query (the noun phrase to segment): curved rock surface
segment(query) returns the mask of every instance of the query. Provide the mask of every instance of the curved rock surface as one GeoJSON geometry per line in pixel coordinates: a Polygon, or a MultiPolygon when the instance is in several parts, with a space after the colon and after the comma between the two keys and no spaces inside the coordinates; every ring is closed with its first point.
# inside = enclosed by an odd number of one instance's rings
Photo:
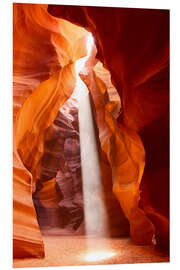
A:
{"type": "MultiPolygon", "coordinates": [[[[155,230],[161,234],[161,229],[158,220],[154,221],[157,216],[161,215],[163,221],[168,215],[169,196],[168,194],[169,172],[169,87],[169,11],[165,10],[118,8],[90,7],[74,7],[65,6],[49,5],[48,12],[56,17],[66,18],[74,23],[88,28],[95,35],[98,51],[98,56],[105,66],[110,71],[112,80],[121,97],[122,105],[122,113],[118,119],[119,127],[125,139],[130,136],[130,139],[125,140],[125,145],[133,145],[133,140],[138,141],[137,148],[142,144],[137,137],[138,132],[145,148],[146,157],[145,170],[143,175],[143,154],[139,160],[136,150],[133,154],[136,161],[134,165],[140,168],[138,177],[132,174],[127,181],[134,179],[138,186],[142,176],[141,194],[143,199],[140,200],[141,208],[145,210],[147,216],[151,216],[148,212],[147,201],[143,198],[150,197],[149,206],[153,210],[154,216],[152,220],[156,228],[155,230]],[[166,197],[166,202],[162,205],[161,196],[166,197]],[[162,193],[160,197],[157,189],[162,193]],[[151,174],[151,178],[145,176],[151,174]]],[[[147,226],[136,224],[136,230],[133,229],[135,225],[132,219],[131,234],[135,242],[143,242],[147,241],[146,230],[143,237],[143,228],[149,227],[151,236],[154,230],[151,225],[147,226]]],[[[125,203],[127,208],[127,202],[122,202],[122,198],[120,190],[121,180],[117,179],[114,183],[114,191],[121,202],[121,206],[125,203]]],[[[142,210],[137,212],[133,210],[134,220],[141,220],[142,210]]],[[[166,238],[166,250],[168,248],[169,229],[161,238],[166,238]]],[[[121,166],[119,172],[121,174],[127,170],[121,166]]],[[[132,196],[132,204],[134,204],[134,197],[131,193],[124,196],[132,196]]],[[[136,206],[139,200],[139,195],[137,192],[136,206]]],[[[168,229],[167,222],[163,225],[168,229]]],[[[115,174],[118,167],[115,166],[115,174]]],[[[163,248],[164,242],[160,243],[163,248]]],[[[122,157],[118,157],[119,162],[122,157]]]]}
{"type": "Polygon", "coordinates": [[[78,105],[76,100],[70,97],[64,104],[58,113],[52,125],[45,131],[44,152],[40,160],[36,170],[37,171],[36,175],[39,187],[37,190],[36,195],[39,199],[36,204],[36,208],[38,213],[38,218],[41,229],[45,226],[61,228],[65,228],[69,230],[77,230],[83,220],[83,203],[81,171],[80,156],[79,134],[78,125],[78,105]],[[48,188],[51,177],[55,177],[57,193],[53,193],[48,188]],[[48,196],[49,200],[44,200],[41,194],[45,189],[49,194],[48,196]],[[58,197],[58,190],[61,195],[52,206],[50,203],[56,197],[58,197]],[[41,212],[43,207],[43,213],[41,212]]]}
{"type": "MultiPolygon", "coordinates": [[[[13,111],[14,135],[14,184],[13,188],[14,212],[14,257],[39,256],[44,256],[43,244],[32,199],[41,172],[37,170],[45,152],[44,143],[50,135],[59,110],[71,95],[75,87],[75,61],[87,54],[86,47],[87,33],[84,29],[55,16],[67,19],[76,24],[86,27],[95,35],[98,52],[97,56],[111,73],[112,86],[108,73],[102,67],[97,65],[92,69],[97,62],[95,58],[96,50],[95,46],[89,61],[86,74],[80,74],[91,93],[99,141],[102,173],[107,205],[112,228],[117,228],[116,234],[121,221],[125,223],[120,227],[127,233],[128,223],[121,210],[130,221],[130,233],[134,242],[140,244],[150,244],[155,233],[157,243],[167,249],[169,229],[168,217],[169,143],[169,65],[169,12],[165,10],[124,9],[89,7],[76,7],[76,11],[71,6],[63,6],[23,4],[14,4],[14,42],[13,47],[14,67],[13,71],[14,95],[13,111]],[[167,203],[163,205],[159,193],[166,198],[167,203]],[[114,90],[114,85],[120,95],[121,101],[114,90]],[[120,217],[113,218],[115,214],[120,217]]],[[[62,193],[73,201],[73,189],[80,189],[72,181],[76,162],[69,160],[69,165],[62,167],[67,169],[69,180],[68,186],[62,185],[61,174],[59,169],[56,179],[62,193]]],[[[55,174],[58,168],[53,161],[54,167],[50,174],[46,170],[43,176],[47,182],[43,189],[52,190],[55,174]]],[[[68,157],[70,148],[66,146],[64,153],[68,157]]],[[[77,148],[77,143],[71,139],[67,145],[74,144],[77,148]]],[[[41,202],[45,198],[41,189],[41,202]]],[[[59,206],[67,202],[60,199],[59,206]]],[[[82,199],[76,198],[80,206],[82,199]]],[[[51,193],[52,197],[56,198],[56,193],[51,193]]],[[[77,169],[78,179],[80,176],[79,169],[77,169]]],[[[53,205],[57,202],[54,198],[53,205]]]]}
{"type": "Polygon", "coordinates": [[[14,220],[13,226],[14,252],[14,257],[40,256],[44,256],[44,248],[32,199],[32,194],[36,188],[36,167],[43,153],[44,131],[51,125],[55,118],[61,105],[66,101],[73,91],[75,83],[74,61],[87,54],[85,46],[87,35],[83,28],[78,28],[69,22],[52,17],[47,11],[48,5],[18,4],[13,4],[13,11],[14,26],[13,37],[13,57],[14,61],[13,74],[13,96],[14,94],[13,107],[14,143],[14,176],[13,180],[14,220]],[[60,48],[59,44],[63,45],[60,48]]]}

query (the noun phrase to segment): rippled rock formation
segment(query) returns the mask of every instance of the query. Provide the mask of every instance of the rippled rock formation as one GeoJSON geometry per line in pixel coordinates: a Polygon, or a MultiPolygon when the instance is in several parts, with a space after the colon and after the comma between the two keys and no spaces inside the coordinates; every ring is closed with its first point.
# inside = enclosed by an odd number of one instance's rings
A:
{"type": "MultiPolygon", "coordinates": [[[[75,65],[76,60],[86,55],[87,32],[81,26],[85,27],[94,34],[97,50],[94,46],[84,73],[81,77],[88,87],[91,94],[94,117],[97,128],[97,137],[99,145],[101,168],[106,203],[109,215],[109,221],[112,234],[128,233],[129,225],[131,238],[137,244],[150,244],[155,235],[158,246],[168,249],[169,219],[169,93],[169,12],[165,10],[124,9],[89,7],[79,7],[24,4],[14,4],[14,36],[13,55],[14,61],[13,74],[14,92],[13,111],[14,135],[13,152],[14,156],[13,213],[14,220],[13,224],[14,252],[14,257],[44,256],[43,243],[31,195],[36,191],[34,195],[35,203],[38,207],[53,213],[52,225],[67,226],[71,229],[83,228],[83,209],[82,188],[79,180],[81,176],[80,172],[77,121],[73,122],[61,108],[72,94],[76,84],[75,65]],[[97,58],[101,61],[109,73],[97,62],[97,58]],[[64,211],[58,218],[57,209],[64,211]],[[121,103],[117,93],[121,96],[121,103]],[[161,196],[165,198],[163,204],[161,196]],[[71,23],[63,19],[68,19],[71,23]]],[[[40,224],[46,223],[45,212],[42,212],[40,224]]]]}
{"type": "Polygon", "coordinates": [[[58,113],[52,125],[47,130],[45,134],[44,148],[44,152],[37,168],[37,174],[36,172],[37,182],[39,187],[34,197],[39,223],[42,228],[49,226],[51,227],[64,228],[73,230],[77,230],[83,220],[83,202],[81,173],[80,154],[79,136],[78,123],[78,105],[76,99],[70,98],[63,106],[58,113]],[[51,192],[55,187],[48,186],[53,176],[55,180],[57,192],[51,192]],[[60,194],[59,199],[55,200],[53,206],[51,203],[56,196],[58,198],[58,189],[60,194]],[[49,193],[48,196],[49,200],[42,198],[45,192],[49,193]],[[47,205],[49,201],[50,205],[47,205]]]}
{"type": "MultiPolygon", "coordinates": [[[[118,8],[92,7],[71,7],[67,6],[49,5],[48,12],[56,17],[68,19],[71,22],[89,28],[96,38],[96,43],[98,50],[98,57],[110,72],[112,81],[121,96],[122,108],[122,112],[117,121],[120,129],[124,134],[124,138],[131,137],[125,143],[126,146],[134,142],[138,147],[145,148],[145,156],[142,154],[140,159],[136,151],[129,155],[133,158],[133,163],[137,169],[136,173],[128,166],[129,177],[125,166],[120,166],[119,173],[125,173],[128,183],[132,179],[134,183],[137,183],[136,189],[141,180],[140,190],[141,189],[140,195],[137,189],[128,194],[121,186],[121,179],[117,180],[117,185],[114,190],[122,206],[125,202],[122,194],[132,202],[131,235],[134,241],[138,243],[142,243],[150,240],[153,233],[157,235],[157,241],[161,248],[168,250],[169,240],[169,127],[169,11],[165,10],[118,8]],[[137,211],[133,208],[136,203],[145,211],[144,224],[142,220],[143,213],[141,209],[137,211]],[[147,216],[155,226],[147,222],[147,216]],[[143,230],[146,228],[150,233],[148,239],[147,232],[143,230]],[[136,198],[131,195],[135,192],[137,194],[136,198]],[[141,142],[137,135],[140,135],[141,142]],[[139,178],[137,175],[139,170],[139,178]]],[[[129,204],[127,201],[123,208],[127,216],[129,215],[125,209],[129,204]]]]}
{"type": "Polygon", "coordinates": [[[63,197],[61,192],[58,188],[56,181],[56,177],[51,179],[44,182],[38,182],[37,186],[36,191],[33,195],[33,200],[37,214],[38,224],[39,222],[40,228],[43,230],[45,228],[60,227],[62,223],[61,216],[58,205],[59,202],[62,198],[63,197]]]}
{"type": "Polygon", "coordinates": [[[53,122],[60,108],[72,93],[75,85],[74,61],[79,58],[86,55],[85,45],[87,34],[83,28],[78,28],[72,24],[63,20],[56,19],[47,12],[48,5],[18,4],[13,4],[13,23],[14,27],[13,36],[13,97],[13,124],[14,130],[13,153],[13,223],[14,257],[26,257],[31,256],[40,257],[44,256],[44,246],[38,225],[37,218],[32,199],[32,194],[36,189],[36,168],[43,153],[44,139],[44,132],[53,122]],[[63,45],[60,48],[59,44],[63,45]]]}

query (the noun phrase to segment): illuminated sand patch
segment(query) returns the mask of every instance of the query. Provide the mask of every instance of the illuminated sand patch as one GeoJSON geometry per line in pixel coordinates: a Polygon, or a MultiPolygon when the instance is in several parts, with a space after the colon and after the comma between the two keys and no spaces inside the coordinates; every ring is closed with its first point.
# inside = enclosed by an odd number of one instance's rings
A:
{"type": "Polygon", "coordinates": [[[108,259],[114,256],[115,256],[115,252],[109,251],[93,251],[95,252],[90,252],[86,255],[85,255],[84,259],[88,262],[94,262],[108,259]]]}

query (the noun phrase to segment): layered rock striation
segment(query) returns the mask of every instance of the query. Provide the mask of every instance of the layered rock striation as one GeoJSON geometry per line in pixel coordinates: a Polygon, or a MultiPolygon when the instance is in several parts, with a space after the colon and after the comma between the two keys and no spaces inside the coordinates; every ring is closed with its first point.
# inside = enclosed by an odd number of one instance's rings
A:
{"type": "Polygon", "coordinates": [[[82,26],[87,28],[94,34],[96,45],[94,45],[84,73],[80,76],[86,84],[91,94],[94,117],[96,123],[102,176],[106,204],[109,216],[109,224],[113,235],[120,235],[127,234],[130,226],[131,239],[138,244],[151,244],[155,237],[158,245],[168,250],[169,221],[169,98],[169,12],[165,10],[124,9],[89,7],[79,7],[29,4],[14,4],[13,59],[13,89],[14,97],[13,104],[14,146],[13,213],[14,220],[13,225],[14,257],[44,256],[44,250],[43,243],[32,198],[33,193],[37,212],[40,208],[39,224],[51,226],[66,226],[71,230],[76,230],[83,222],[83,202],[81,182],[80,162],[77,120],[72,119],[76,113],[63,111],[63,105],[68,108],[65,103],[72,94],[76,84],[75,61],[87,55],[86,45],[88,33],[82,26]],[[51,225],[47,221],[47,213],[52,213],[51,225]],[[97,58],[102,62],[103,66],[97,62],[97,58]],[[164,195],[164,204],[160,197],[164,195]]]}
{"type": "Polygon", "coordinates": [[[13,84],[13,115],[14,137],[13,153],[14,155],[13,165],[14,169],[13,182],[13,225],[14,257],[26,257],[31,256],[40,257],[44,256],[44,247],[33,203],[32,196],[36,189],[36,169],[44,150],[44,134],[47,128],[51,126],[60,108],[70,96],[75,86],[75,73],[74,64],[77,59],[86,55],[86,49],[85,45],[87,35],[85,30],[66,21],[54,18],[47,11],[48,5],[18,4],[13,4],[14,23],[13,38],[13,84]]]}
{"type": "MultiPolygon", "coordinates": [[[[136,243],[144,243],[150,240],[153,233],[155,233],[158,245],[162,248],[168,250],[169,236],[169,123],[169,10],[163,10],[119,8],[93,7],[87,7],[81,6],[76,8],[68,6],[49,5],[48,9],[49,13],[56,17],[63,18],[89,29],[94,34],[98,51],[97,57],[101,60],[106,68],[110,71],[112,81],[121,97],[122,108],[122,112],[117,121],[119,127],[125,139],[125,146],[136,169],[133,174],[132,166],[127,165],[128,171],[125,168],[125,161],[123,166],[114,166],[115,177],[117,181],[113,181],[114,185],[114,192],[123,206],[128,208],[129,202],[122,202],[122,192],[123,186],[120,179],[116,178],[116,172],[119,167],[117,175],[124,175],[126,179],[125,183],[129,183],[129,187],[134,184],[137,185],[136,196],[133,195],[135,190],[130,194],[125,195],[132,203],[132,205],[140,206],[141,210],[136,211],[137,208],[131,207],[131,236],[136,243]],[[138,151],[144,147],[145,153],[139,158],[137,151],[131,153],[129,146],[135,143],[137,145],[138,151]],[[145,210],[145,216],[156,226],[141,224],[142,210],[145,210]],[[149,238],[147,238],[147,233],[143,228],[149,228],[149,238]],[[140,195],[138,190],[140,182],[140,195]]],[[[125,153],[121,154],[120,160],[125,153]]],[[[130,215],[126,211],[126,216],[130,215]]]]}
{"type": "Polygon", "coordinates": [[[34,199],[38,218],[41,229],[45,227],[64,228],[68,230],[77,230],[84,218],[83,209],[82,178],[81,180],[80,148],[79,141],[78,118],[78,105],[76,100],[70,97],[65,103],[59,111],[53,123],[46,131],[44,145],[44,152],[39,162],[36,175],[37,179],[37,186],[39,187],[34,195],[34,199]],[[54,178],[55,187],[49,185],[53,176],[54,178]],[[42,196],[47,192],[49,200],[48,200],[42,196]],[[57,190],[53,194],[50,189],[57,190]],[[54,200],[53,206],[49,203],[54,200]],[[57,197],[57,201],[53,199],[57,197]]]}

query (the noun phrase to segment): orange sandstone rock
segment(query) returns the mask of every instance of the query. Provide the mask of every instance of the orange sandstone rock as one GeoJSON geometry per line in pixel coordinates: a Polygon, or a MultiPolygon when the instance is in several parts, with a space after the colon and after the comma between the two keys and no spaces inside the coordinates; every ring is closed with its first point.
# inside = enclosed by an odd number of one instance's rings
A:
{"type": "MultiPolygon", "coordinates": [[[[121,130],[121,134],[125,134],[124,139],[125,145],[130,146],[137,140],[135,139],[129,141],[127,132],[134,137],[133,133],[137,132],[140,137],[145,150],[145,168],[143,176],[142,166],[139,171],[142,177],[140,205],[150,219],[152,216],[148,215],[146,205],[146,197],[150,196],[149,205],[153,208],[157,215],[162,214],[163,216],[161,226],[159,222],[155,222],[156,231],[160,232],[164,218],[169,216],[169,128],[169,10],[164,10],[121,8],[91,7],[80,6],[78,7],[67,6],[49,5],[48,12],[56,17],[67,19],[74,23],[85,27],[91,30],[96,40],[98,51],[97,57],[101,60],[106,68],[110,71],[112,80],[121,97],[122,107],[122,112],[117,121],[121,130]],[[150,174],[152,177],[145,177],[150,174]],[[164,199],[162,204],[162,196],[164,199]]],[[[132,158],[132,162],[136,168],[143,162],[138,159],[137,154],[132,158]]],[[[167,228],[167,234],[162,236],[168,244],[169,233],[167,228]]],[[[133,231],[133,238],[136,242],[136,231],[133,231]]],[[[119,198],[118,191],[118,186],[114,190],[119,198]]],[[[159,245],[163,246],[165,241],[159,241],[159,245]]],[[[143,243],[146,236],[146,231],[141,242],[143,243]]],[[[115,168],[115,172],[122,173],[116,169],[115,168]]],[[[168,228],[166,221],[164,225],[168,228]]],[[[116,143],[120,140],[117,138],[116,143]]],[[[140,184],[140,176],[138,185],[140,184]]]]}
{"type": "MultiPolygon", "coordinates": [[[[101,151],[101,168],[105,189],[105,194],[108,194],[107,183],[111,180],[106,177],[104,170],[105,168],[103,158],[104,152],[111,167],[111,173],[112,177],[111,188],[118,199],[125,215],[128,219],[130,223],[130,231],[133,241],[138,244],[147,244],[152,243],[152,240],[155,230],[154,226],[142,210],[138,206],[140,197],[139,188],[144,168],[145,158],[144,148],[140,139],[136,132],[133,132],[122,126],[118,126],[116,120],[120,106],[120,100],[116,90],[110,82],[108,84],[108,76],[110,76],[106,70],[102,66],[98,65],[94,67],[94,72],[92,71],[86,76],[81,75],[91,92],[94,104],[95,114],[98,130],[98,134],[100,141],[101,151]],[[106,80],[103,79],[106,75],[106,80]]],[[[120,208],[117,212],[122,216],[120,208]]],[[[106,205],[111,204],[109,200],[106,205]]],[[[121,226],[119,223],[119,231],[121,226]]]]}
{"type": "MultiPolygon", "coordinates": [[[[32,195],[36,187],[36,167],[43,153],[44,135],[46,130],[53,122],[59,109],[70,96],[75,86],[75,75],[74,64],[76,60],[86,55],[86,47],[87,33],[84,29],[64,20],[52,16],[55,11],[60,10],[59,16],[83,26],[88,26],[96,37],[98,52],[98,56],[111,73],[112,82],[121,96],[121,104],[111,84],[108,73],[101,67],[96,66],[93,72],[92,68],[96,62],[95,56],[96,52],[95,46],[87,67],[88,75],[81,75],[91,92],[98,131],[101,156],[102,172],[108,172],[109,180],[103,175],[104,187],[106,191],[110,186],[120,203],[121,207],[116,204],[116,211],[122,209],[129,221],[131,236],[135,243],[144,244],[152,242],[153,233],[157,234],[160,245],[167,238],[168,230],[168,219],[163,217],[168,215],[160,203],[156,189],[163,191],[162,178],[168,180],[168,108],[169,104],[168,65],[169,57],[168,44],[168,11],[81,7],[75,9],[79,11],[74,15],[72,7],[67,7],[62,11],[61,5],[53,10],[46,5],[20,4],[14,4],[13,56],[14,60],[13,74],[14,94],[13,112],[14,134],[14,183],[13,187],[14,213],[14,257],[44,256],[42,240],[32,200],[32,195]],[[120,106],[122,111],[119,118],[117,119],[120,106]],[[162,170],[167,175],[163,178],[162,170]],[[140,188],[142,188],[142,195],[140,198],[140,188]],[[139,186],[143,178],[144,184],[139,186]],[[153,177],[146,177],[149,173],[153,177]],[[152,190],[148,187],[152,185],[152,190]]],[[[107,202],[117,200],[110,194],[107,202]]]]}
{"type": "Polygon", "coordinates": [[[14,4],[13,9],[14,26],[13,31],[13,94],[14,98],[13,103],[14,146],[14,183],[13,187],[14,213],[14,229],[13,233],[14,245],[14,257],[40,256],[44,256],[44,251],[42,239],[37,221],[36,214],[32,200],[32,194],[35,190],[36,184],[35,169],[43,152],[43,140],[44,132],[53,121],[60,107],[72,93],[75,84],[74,67],[73,61],[81,57],[86,55],[85,43],[87,34],[83,28],[78,28],[70,23],[53,17],[47,11],[47,5],[25,4],[14,4]],[[81,50],[75,50],[79,48],[78,42],[82,43],[81,50]]]}

